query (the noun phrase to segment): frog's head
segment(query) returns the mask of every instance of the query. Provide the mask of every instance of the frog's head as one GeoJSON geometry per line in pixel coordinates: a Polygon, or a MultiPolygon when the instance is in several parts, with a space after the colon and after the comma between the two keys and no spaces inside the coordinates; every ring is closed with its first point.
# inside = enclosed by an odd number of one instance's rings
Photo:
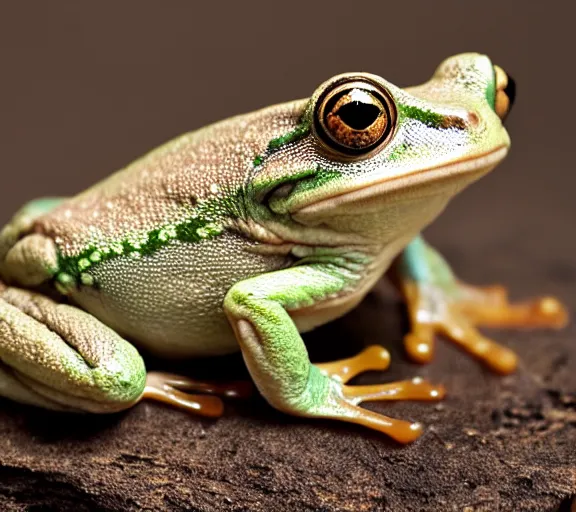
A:
{"type": "Polygon", "coordinates": [[[300,113],[282,136],[270,141],[266,153],[257,159],[252,183],[256,196],[277,214],[284,214],[305,225],[327,225],[337,231],[363,234],[380,239],[418,231],[433,219],[453,196],[467,185],[492,169],[507,153],[511,141],[502,123],[514,100],[514,82],[485,55],[468,53],[452,57],[442,62],[428,83],[404,90],[375,75],[364,73],[346,73],[332,78],[321,85],[309,100],[301,104],[300,113]]]}

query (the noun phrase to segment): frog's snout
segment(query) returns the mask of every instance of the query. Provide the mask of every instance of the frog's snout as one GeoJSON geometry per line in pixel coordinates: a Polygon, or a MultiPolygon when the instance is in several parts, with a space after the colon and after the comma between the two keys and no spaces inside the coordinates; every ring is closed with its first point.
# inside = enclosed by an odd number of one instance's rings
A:
{"type": "Polygon", "coordinates": [[[495,111],[503,122],[509,114],[515,101],[516,93],[516,84],[513,78],[504,71],[503,69],[498,66],[494,66],[496,78],[495,105],[495,111]]]}

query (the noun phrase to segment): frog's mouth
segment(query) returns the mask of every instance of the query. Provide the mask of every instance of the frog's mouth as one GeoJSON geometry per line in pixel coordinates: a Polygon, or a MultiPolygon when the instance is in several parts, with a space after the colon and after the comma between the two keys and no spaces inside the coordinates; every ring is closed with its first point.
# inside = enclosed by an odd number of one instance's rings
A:
{"type": "Polygon", "coordinates": [[[400,201],[404,197],[414,198],[442,194],[448,198],[489,172],[505,157],[508,151],[508,146],[503,145],[489,152],[473,156],[440,166],[421,170],[408,174],[356,184],[342,193],[336,193],[326,197],[322,197],[311,203],[296,205],[291,212],[295,219],[301,221],[332,213],[337,209],[339,210],[348,205],[356,205],[369,204],[371,199],[386,197],[393,201],[400,201]]]}

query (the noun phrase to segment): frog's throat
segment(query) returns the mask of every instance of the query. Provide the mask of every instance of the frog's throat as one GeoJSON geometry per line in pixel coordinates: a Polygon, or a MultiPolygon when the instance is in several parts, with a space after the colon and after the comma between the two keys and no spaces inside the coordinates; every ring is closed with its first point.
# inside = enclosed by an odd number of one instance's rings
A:
{"type": "MultiPolygon", "coordinates": [[[[502,145],[491,151],[456,161],[449,164],[425,169],[398,177],[382,178],[369,182],[361,183],[356,186],[352,186],[342,193],[336,193],[312,203],[296,205],[291,213],[300,219],[305,217],[331,211],[337,206],[353,203],[358,204],[370,198],[383,196],[410,189],[412,198],[415,190],[421,190],[422,197],[435,193],[432,187],[425,187],[430,184],[450,180],[460,182],[465,185],[474,181],[491,171],[506,155],[509,147],[502,145]]],[[[451,191],[448,195],[454,195],[451,191]]]]}

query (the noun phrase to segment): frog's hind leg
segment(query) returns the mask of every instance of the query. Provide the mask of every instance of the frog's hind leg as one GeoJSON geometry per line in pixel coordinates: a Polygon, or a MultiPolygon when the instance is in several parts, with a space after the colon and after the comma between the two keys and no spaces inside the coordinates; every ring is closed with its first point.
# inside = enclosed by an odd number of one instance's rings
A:
{"type": "Polygon", "coordinates": [[[0,395],[19,402],[57,410],[95,412],[100,413],[117,411],[131,407],[144,398],[151,398],[178,406],[196,414],[214,417],[222,414],[222,401],[215,396],[187,394],[188,390],[232,396],[244,396],[249,393],[247,383],[233,383],[229,385],[203,383],[175,375],[152,372],[147,375],[143,361],[134,347],[91,315],[73,306],[58,303],[40,294],[4,285],[0,280],[0,395]]]}
{"type": "Polygon", "coordinates": [[[217,395],[235,398],[247,398],[252,394],[253,386],[248,382],[214,383],[205,382],[174,374],[159,372],[148,372],[145,389],[141,398],[155,400],[207,417],[220,417],[223,412],[223,402],[217,395]],[[195,391],[203,394],[191,394],[186,391],[195,391]]]}
{"type": "Polygon", "coordinates": [[[43,395],[38,393],[17,378],[17,373],[7,365],[0,363],[0,396],[21,403],[45,408],[54,410],[67,411],[72,410],[62,404],[58,403],[43,395]]]}
{"type": "Polygon", "coordinates": [[[0,395],[21,402],[51,409],[102,413],[118,411],[130,407],[139,401],[144,389],[146,374],[143,361],[135,348],[95,318],[83,311],[70,305],[60,304],[38,293],[6,286],[0,281],[0,395]]]}
{"type": "Polygon", "coordinates": [[[421,238],[417,237],[403,252],[394,265],[392,278],[404,296],[407,304],[411,328],[404,341],[407,353],[413,360],[423,363],[429,362],[433,356],[435,335],[439,333],[446,336],[498,373],[505,374],[513,372],[517,365],[517,355],[509,349],[485,337],[477,330],[476,326],[509,327],[543,327],[560,328],[567,324],[568,315],[561,303],[551,296],[515,304],[509,302],[505,289],[499,286],[475,287],[459,281],[443,258],[421,238]]]}

